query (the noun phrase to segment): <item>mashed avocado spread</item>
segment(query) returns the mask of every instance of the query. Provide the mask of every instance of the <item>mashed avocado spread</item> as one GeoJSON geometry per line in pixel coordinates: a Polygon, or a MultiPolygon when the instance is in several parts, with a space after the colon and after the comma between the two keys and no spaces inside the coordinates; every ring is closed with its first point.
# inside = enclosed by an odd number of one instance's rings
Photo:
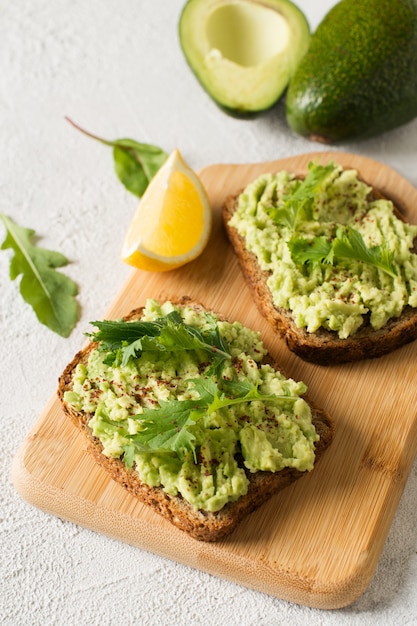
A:
{"type": "MultiPolygon", "coordinates": [[[[78,364],[74,373],[72,390],[65,393],[65,401],[75,409],[90,414],[89,427],[102,444],[105,455],[122,459],[149,486],[161,486],[169,495],[180,495],[198,509],[218,512],[228,501],[235,501],[248,491],[248,473],[261,470],[276,472],[288,466],[303,471],[313,469],[315,443],[319,438],[312,423],[310,407],[301,396],[306,390],[304,383],[288,379],[268,365],[261,362],[266,353],[259,334],[236,322],[221,321],[213,314],[191,307],[175,307],[169,302],[161,304],[149,299],[140,321],[149,322],[149,330],[138,324],[137,331],[143,335],[134,343],[124,340],[116,347],[117,322],[111,323],[112,338],[92,351],[86,364],[78,364]]],[[[136,329],[134,322],[120,322],[120,329],[136,329]]],[[[103,336],[103,331],[91,336],[97,341],[103,336]]]]}
{"type": "Polygon", "coordinates": [[[371,188],[359,180],[355,170],[345,170],[332,163],[325,166],[310,163],[308,176],[302,182],[286,171],[263,175],[247,186],[239,198],[237,209],[229,223],[244,238],[247,249],[255,254],[262,270],[269,272],[268,284],[275,307],[291,311],[297,326],[313,333],[321,327],[336,332],[342,340],[353,334],[368,320],[373,329],[380,329],[392,318],[399,317],[406,306],[417,307],[417,255],[412,252],[417,226],[405,223],[396,216],[391,202],[384,199],[372,199],[371,188]]]}

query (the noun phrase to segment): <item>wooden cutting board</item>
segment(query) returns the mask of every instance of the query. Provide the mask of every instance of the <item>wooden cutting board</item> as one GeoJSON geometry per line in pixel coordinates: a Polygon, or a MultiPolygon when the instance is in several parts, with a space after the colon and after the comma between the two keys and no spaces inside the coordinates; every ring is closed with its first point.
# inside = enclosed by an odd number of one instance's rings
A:
{"type": "Polygon", "coordinates": [[[64,416],[57,398],[52,398],[22,445],[14,461],[13,474],[15,486],[24,499],[47,512],[190,566],[296,603],[321,608],[337,608],[351,603],[366,589],[377,563],[417,450],[417,342],[378,360],[328,367],[307,364],[289,352],[282,340],[276,337],[256,309],[221,226],[220,207],[226,195],[236,192],[262,172],[288,169],[303,175],[311,158],[324,162],[333,159],[343,165],[357,168],[361,176],[397,203],[409,221],[417,223],[417,191],[394,171],[381,163],[351,154],[319,152],[263,163],[243,165],[213,165],[200,172],[214,209],[214,227],[210,243],[201,257],[183,268],[163,274],[134,271],[107,311],[97,311],[98,317],[120,317],[150,297],[158,299],[188,295],[214,310],[262,332],[266,345],[290,376],[307,383],[310,397],[334,416],[336,431],[334,442],[312,474],[307,475],[250,515],[228,539],[215,544],[206,544],[192,539],[126,493],[86,453],[83,439],[74,426],[64,416]]]}

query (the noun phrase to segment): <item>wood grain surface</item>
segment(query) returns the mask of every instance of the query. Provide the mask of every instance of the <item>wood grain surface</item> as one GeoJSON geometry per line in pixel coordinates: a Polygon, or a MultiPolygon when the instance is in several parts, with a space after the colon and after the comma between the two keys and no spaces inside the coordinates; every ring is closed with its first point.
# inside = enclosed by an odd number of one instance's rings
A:
{"type": "Polygon", "coordinates": [[[334,442],[314,470],[249,516],[229,538],[216,544],[206,544],[192,539],[124,491],[87,454],[81,435],[63,414],[57,397],[52,397],[22,445],[14,459],[13,476],[15,487],[25,500],[47,512],[190,566],[275,596],[312,607],[335,608],[349,604],[365,591],[375,569],[402,492],[417,451],[417,342],[377,360],[327,367],[305,363],[288,351],[283,341],[275,336],[253,303],[221,224],[220,207],[226,196],[236,192],[262,172],[288,169],[298,174],[305,174],[309,160],[334,161],[358,169],[359,175],[395,201],[408,221],[417,223],[417,191],[395,171],[376,161],[346,153],[318,152],[265,163],[209,166],[200,173],[214,209],[214,226],[209,244],[201,257],[183,268],[163,274],[134,271],[107,311],[97,310],[97,318],[118,317],[143,304],[147,298],[165,299],[187,295],[202,302],[205,306],[262,332],[266,346],[288,375],[307,383],[309,396],[333,416],[336,430],[334,442]]]}

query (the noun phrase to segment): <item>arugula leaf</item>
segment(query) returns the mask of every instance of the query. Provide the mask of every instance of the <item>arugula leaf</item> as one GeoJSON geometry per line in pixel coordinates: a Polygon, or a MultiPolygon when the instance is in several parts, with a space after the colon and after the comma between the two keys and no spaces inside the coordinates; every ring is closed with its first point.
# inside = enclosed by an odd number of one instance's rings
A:
{"type": "Polygon", "coordinates": [[[293,238],[287,242],[294,262],[302,265],[307,262],[318,262],[334,264],[335,260],[350,259],[362,262],[377,268],[383,271],[392,277],[397,276],[397,271],[393,262],[393,255],[386,245],[367,247],[360,232],[348,225],[347,229],[341,228],[337,229],[337,235],[332,241],[325,237],[316,237],[310,240],[305,238],[293,238]]]}
{"type": "Polygon", "coordinates": [[[113,148],[113,154],[115,170],[118,177],[127,190],[140,198],[145,191],[150,181],[166,160],[168,155],[165,151],[158,147],[150,144],[138,142],[129,138],[125,138],[114,140],[107,140],[97,136],[83,129],[67,117],[67,121],[72,124],[75,128],[87,136],[98,141],[103,144],[113,148]]]}
{"type": "Polygon", "coordinates": [[[303,181],[298,181],[295,190],[283,197],[284,206],[269,209],[269,215],[274,221],[295,231],[299,222],[303,220],[309,220],[313,219],[313,210],[314,198],[321,188],[323,183],[336,168],[333,162],[325,166],[310,162],[308,166],[309,172],[303,181]]]}
{"type": "Polygon", "coordinates": [[[4,223],[7,233],[1,249],[12,249],[14,254],[10,264],[10,277],[13,281],[21,274],[20,291],[23,298],[33,309],[39,321],[53,331],[64,337],[69,336],[78,319],[79,313],[78,305],[75,297],[78,292],[78,287],[69,277],[56,271],[56,268],[65,266],[68,262],[67,258],[60,253],[36,246],[32,243],[35,231],[30,229],[19,226],[5,214],[0,214],[0,218],[4,223]]]}
{"type": "Polygon", "coordinates": [[[95,341],[100,342],[100,350],[111,352],[106,363],[121,362],[124,366],[130,358],[134,358],[144,351],[175,352],[194,350],[201,350],[208,353],[214,359],[213,366],[218,367],[226,360],[231,358],[229,347],[221,337],[217,329],[205,334],[192,326],[184,323],[178,311],[173,311],[166,316],[152,322],[140,321],[100,321],[92,322],[99,330],[94,333],[86,334],[95,341]]]}

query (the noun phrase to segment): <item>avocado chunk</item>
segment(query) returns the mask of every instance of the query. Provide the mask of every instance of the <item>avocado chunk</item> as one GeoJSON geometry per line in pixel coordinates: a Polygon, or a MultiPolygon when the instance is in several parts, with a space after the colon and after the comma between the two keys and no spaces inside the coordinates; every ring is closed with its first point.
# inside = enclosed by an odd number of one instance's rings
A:
{"type": "Polygon", "coordinates": [[[251,114],[268,109],[280,98],[303,55],[307,50],[310,39],[310,29],[304,14],[289,0],[188,0],[179,19],[179,37],[182,50],[189,65],[205,90],[220,107],[233,114],[240,115],[251,114]]]}
{"type": "Polygon", "coordinates": [[[287,122],[294,131],[313,140],[328,143],[337,142],[353,138],[362,139],[374,136],[404,124],[417,116],[417,0],[341,0],[325,17],[312,36],[309,50],[300,63],[289,85],[286,101],[287,122]]]}

